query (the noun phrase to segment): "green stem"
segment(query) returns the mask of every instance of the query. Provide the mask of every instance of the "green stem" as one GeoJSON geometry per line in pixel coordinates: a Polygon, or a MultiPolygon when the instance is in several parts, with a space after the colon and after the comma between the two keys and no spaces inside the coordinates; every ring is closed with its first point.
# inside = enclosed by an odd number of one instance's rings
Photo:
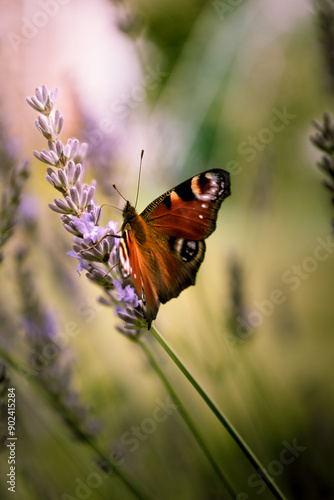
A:
{"type": "Polygon", "coordinates": [[[285,500],[284,496],[278,487],[267,473],[264,467],[246,443],[226,417],[214,402],[196,380],[180,359],[163,338],[159,332],[152,326],[150,330],[156,339],[192,385],[223,426],[234,440],[253,466],[258,474],[260,475],[275,498],[279,500],[285,500]]]}
{"type": "Polygon", "coordinates": [[[221,481],[233,499],[237,497],[237,492],[227,477],[223,474],[199,433],[181,400],[176,393],[168,380],[145,343],[140,338],[139,343],[150,363],[168,392],[178,407],[179,412],[197,442],[214,470],[221,481]]]}
{"type": "MultiPolygon", "coordinates": [[[[86,432],[78,426],[78,424],[71,414],[62,404],[57,397],[49,393],[39,380],[35,377],[30,377],[36,387],[41,391],[52,406],[60,413],[67,423],[86,443],[102,460],[108,464],[113,472],[133,494],[138,500],[149,500],[149,497],[141,491],[139,487],[127,476],[122,472],[120,470],[100,448],[94,439],[86,432]]],[[[0,346],[0,356],[20,375],[29,373],[29,370],[23,367],[9,354],[0,346]]]]}

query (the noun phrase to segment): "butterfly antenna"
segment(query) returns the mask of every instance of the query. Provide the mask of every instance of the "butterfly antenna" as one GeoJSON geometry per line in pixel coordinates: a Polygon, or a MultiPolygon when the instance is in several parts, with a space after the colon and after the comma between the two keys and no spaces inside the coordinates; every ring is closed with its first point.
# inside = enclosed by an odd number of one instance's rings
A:
{"type": "Polygon", "coordinates": [[[116,191],[121,197],[126,203],[127,201],[117,188],[115,184],[112,184],[113,187],[116,191]]]}
{"type": "Polygon", "coordinates": [[[144,149],[142,149],[141,153],[140,164],[138,178],[137,186],[137,190],[135,202],[135,209],[137,206],[138,199],[139,195],[139,192],[141,176],[142,164],[144,152],[144,149]]]}
{"type": "Polygon", "coordinates": [[[102,209],[102,207],[106,206],[110,207],[114,209],[123,212],[121,211],[123,210],[118,207],[108,203],[105,203],[101,205],[100,209],[102,209]]]}

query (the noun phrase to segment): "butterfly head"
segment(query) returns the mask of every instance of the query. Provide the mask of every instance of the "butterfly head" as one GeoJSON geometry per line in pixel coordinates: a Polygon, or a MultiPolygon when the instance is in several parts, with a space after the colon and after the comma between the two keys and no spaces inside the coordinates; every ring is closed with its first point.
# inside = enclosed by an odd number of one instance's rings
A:
{"type": "Polygon", "coordinates": [[[123,214],[123,222],[122,229],[124,229],[125,225],[132,222],[138,215],[138,214],[134,206],[128,201],[126,201],[126,203],[123,209],[122,216],[123,214]]]}

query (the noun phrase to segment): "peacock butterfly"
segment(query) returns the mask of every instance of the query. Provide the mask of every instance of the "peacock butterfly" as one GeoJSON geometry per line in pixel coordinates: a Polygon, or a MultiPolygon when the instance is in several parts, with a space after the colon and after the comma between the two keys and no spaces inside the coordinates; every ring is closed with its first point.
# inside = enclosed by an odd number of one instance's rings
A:
{"type": "Polygon", "coordinates": [[[183,182],[160,196],[149,204],[141,214],[127,201],[123,211],[122,235],[119,248],[120,270],[124,278],[129,278],[134,286],[139,298],[142,298],[144,314],[150,328],[152,321],[156,318],[160,304],[178,296],[185,288],[195,284],[196,275],[204,258],[206,246],[204,241],[215,230],[218,211],[224,199],[231,194],[229,173],[221,169],[212,169],[201,173],[183,182]]]}

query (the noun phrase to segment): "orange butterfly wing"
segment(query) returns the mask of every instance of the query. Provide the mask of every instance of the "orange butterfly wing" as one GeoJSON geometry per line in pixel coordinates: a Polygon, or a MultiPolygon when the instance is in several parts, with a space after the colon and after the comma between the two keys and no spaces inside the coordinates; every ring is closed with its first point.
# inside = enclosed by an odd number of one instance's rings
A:
{"type": "Polygon", "coordinates": [[[157,198],[139,215],[128,201],[123,212],[124,222],[122,228],[123,232],[120,249],[120,259],[123,276],[130,276],[138,294],[143,300],[144,311],[149,327],[156,316],[160,305],[179,295],[182,290],[195,283],[196,274],[204,258],[205,250],[205,239],[215,230],[218,211],[223,200],[230,195],[230,180],[229,175],[226,171],[219,169],[214,169],[202,173],[184,182],[157,198]]]}

